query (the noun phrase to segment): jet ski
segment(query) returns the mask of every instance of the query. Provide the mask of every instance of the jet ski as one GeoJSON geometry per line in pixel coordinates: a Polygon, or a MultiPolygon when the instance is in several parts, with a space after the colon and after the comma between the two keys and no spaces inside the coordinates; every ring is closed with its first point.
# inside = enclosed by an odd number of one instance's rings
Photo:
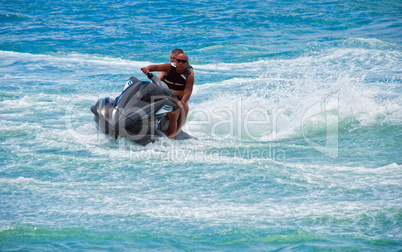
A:
{"type": "MultiPolygon", "coordinates": [[[[177,99],[173,97],[173,91],[169,89],[165,83],[159,80],[159,78],[150,72],[147,77],[152,81],[142,81],[132,76],[128,81],[122,93],[114,99],[107,97],[98,100],[91,108],[97,127],[102,133],[107,134],[116,139],[119,137],[125,137],[139,144],[144,145],[166,137],[169,121],[166,114],[177,109],[176,103],[177,99]]],[[[176,140],[192,139],[194,137],[182,131],[177,135],[176,140]]]]}

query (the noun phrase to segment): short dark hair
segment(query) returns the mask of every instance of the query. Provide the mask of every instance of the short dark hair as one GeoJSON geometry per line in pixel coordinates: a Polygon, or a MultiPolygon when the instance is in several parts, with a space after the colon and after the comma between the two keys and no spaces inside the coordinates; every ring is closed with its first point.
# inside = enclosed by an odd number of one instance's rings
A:
{"type": "Polygon", "coordinates": [[[174,49],[174,51],[173,49],[171,53],[176,53],[174,54],[179,53],[184,53],[182,49],[174,49]]]}

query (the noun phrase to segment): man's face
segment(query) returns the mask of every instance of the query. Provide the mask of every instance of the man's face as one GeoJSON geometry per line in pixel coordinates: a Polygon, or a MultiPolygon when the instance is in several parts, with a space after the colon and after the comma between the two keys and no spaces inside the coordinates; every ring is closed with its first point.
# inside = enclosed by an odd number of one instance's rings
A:
{"type": "Polygon", "coordinates": [[[170,58],[170,62],[173,62],[171,63],[176,62],[176,60],[178,53],[171,53],[170,58]]]}
{"type": "Polygon", "coordinates": [[[184,71],[188,64],[188,57],[186,55],[182,54],[178,54],[176,58],[176,67],[177,71],[181,72],[184,71]]]}

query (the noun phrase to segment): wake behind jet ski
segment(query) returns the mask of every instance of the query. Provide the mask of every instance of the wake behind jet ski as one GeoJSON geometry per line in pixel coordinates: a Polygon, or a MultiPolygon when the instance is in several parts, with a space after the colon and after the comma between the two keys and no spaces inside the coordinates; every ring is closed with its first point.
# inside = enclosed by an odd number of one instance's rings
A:
{"type": "MultiPolygon", "coordinates": [[[[115,138],[119,137],[125,137],[139,144],[144,145],[155,141],[160,138],[166,138],[165,133],[169,124],[166,114],[177,109],[175,102],[178,101],[173,96],[173,91],[168,88],[160,79],[149,72],[148,77],[153,82],[147,81],[141,81],[134,77],[131,77],[122,93],[114,99],[108,97],[100,99],[91,107],[91,111],[95,114],[95,120],[100,131],[115,138]]],[[[181,131],[175,139],[179,140],[195,138],[184,132],[181,131]]]]}

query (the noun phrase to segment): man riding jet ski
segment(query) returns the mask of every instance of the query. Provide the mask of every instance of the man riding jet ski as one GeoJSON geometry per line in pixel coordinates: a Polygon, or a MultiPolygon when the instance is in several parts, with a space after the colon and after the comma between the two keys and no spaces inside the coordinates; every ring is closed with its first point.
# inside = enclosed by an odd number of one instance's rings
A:
{"type": "Polygon", "coordinates": [[[185,123],[189,110],[188,101],[192,93],[194,82],[194,73],[192,69],[189,65],[188,56],[182,52],[175,55],[174,62],[161,64],[151,65],[141,68],[142,72],[147,75],[150,72],[160,72],[159,77],[174,93],[174,97],[180,101],[175,104],[178,108],[175,112],[168,113],[169,123],[167,134],[168,138],[175,139],[181,128],[185,123]]]}
{"type": "MultiPolygon", "coordinates": [[[[161,82],[157,76],[149,72],[148,77],[153,81],[141,81],[132,76],[128,82],[132,82],[123,91],[119,96],[114,99],[108,98],[103,98],[97,101],[91,108],[95,116],[95,120],[100,131],[115,138],[119,137],[125,137],[139,144],[144,145],[153,142],[159,138],[166,138],[167,129],[169,124],[166,114],[176,110],[177,108],[176,104],[177,100],[173,97],[173,91],[169,89],[165,83],[161,82]]],[[[181,140],[195,138],[182,131],[176,137],[177,140],[181,140]]]]}

